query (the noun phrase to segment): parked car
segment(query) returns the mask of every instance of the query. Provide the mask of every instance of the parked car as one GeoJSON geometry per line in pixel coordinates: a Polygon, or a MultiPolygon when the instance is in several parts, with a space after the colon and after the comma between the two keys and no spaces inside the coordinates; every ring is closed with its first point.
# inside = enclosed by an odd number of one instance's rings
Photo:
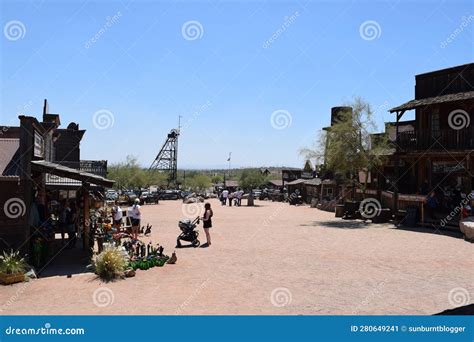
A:
{"type": "Polygon", "coordinates": [[[261,195],[262,195],[262,191],[259,189],[254,189],[252,190],[253,196],[254,198],[259,199],[260,199],[261,195]]]}
{"type": "Polygon", "coordinates": [[[134,192],[129,190],[130,191],[125,191],[124,194],[125,201],[129,204],[133,204],[137,196],[134,192]]]}
{"type": "Polygon", "coordinates": [[[150,203],[158,204],[159,200],[159,193],[155,191],[156,192],[148,192],[144,191],[140,196],[140,203],[143,204],[152,204],[150,203]]]}
{"type": "Polygon", "coordinates": [[[180,199],[180,194],[178,190],[166,190],[160,193],[160,199],[163,200],[175,200],[180,199]]]}
{"type": "Polygon", "coordinates": [[[118,194],[116,190],[110,189],[108,191],[107,189],[106,195],[106,199],[110,201],[113,201],[118,199],[118,194]]]}
{"type": "Polygon", "coordinates": [[[189,191],[180,191],[179,193],[181,198],[184,200],[186,198],[193,193],[189,191]]]}

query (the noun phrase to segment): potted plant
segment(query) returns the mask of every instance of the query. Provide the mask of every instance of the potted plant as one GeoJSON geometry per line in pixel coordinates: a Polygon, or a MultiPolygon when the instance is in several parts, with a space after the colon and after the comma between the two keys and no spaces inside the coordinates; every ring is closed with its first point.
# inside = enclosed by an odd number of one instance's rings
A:
{"type": "Polygon", "coordinates": [[[24,281],[25,279],[24,273],[27,266],[25,260],[20,255],[18,251],[13,253],[13,249],[10,253],[4,252],[0,257],[0,282],[5,285],[13,284],[24,281]]]}

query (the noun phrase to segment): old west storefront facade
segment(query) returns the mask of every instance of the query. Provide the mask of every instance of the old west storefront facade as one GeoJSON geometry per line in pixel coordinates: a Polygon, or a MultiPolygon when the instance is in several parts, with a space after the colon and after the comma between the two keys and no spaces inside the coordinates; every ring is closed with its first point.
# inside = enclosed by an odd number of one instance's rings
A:
{"type": "Polygon", "coordinates": [[[389,110],[396,115],[396,152],[390,159],[389,163],[393,165],[392,177],[398,192],[408,194],[421,193],[426,194],[426,190],[437,190],[446,191],[457,188],[467,195],[473,190],[474,158],[474,64],[468,64],[427,73],[416,76],[415,99],[389,110]],[[414,129],[401,131],[400,127],[404,124],[400,121],[406,111],[415,110],[414,129]]]}
{"type": "Polygon", "coordinates": [[[83,233],[82,246],[86,250],[90,245],[89,226],[89,218],[91,199],[91,189],[102,189],[112,186],[114,182],[105,178],[106,169],[84,170],[83,165],[101,165],[106,167],[106,163],[102,161],[81,162],[79,158],[79,144],[84,131],[78,133],[78,126],[74,124],[65,129],[59,129],[59,115],[47,113],[46,102],[41,123],[34,117],[20,115],[20,127],[0,127],[0,189],[0,249],[13,248],[29,253],[31,249],[32,237],[39,236],[45,239],[49,238],[41,231],[45,225],[49,225],[57,215],[58,204],[63,199],[73,199],[79,205],[80,223],[79,231],[83,233]],[[74,142],[64,150],[66,141],[74,142]],[[98,171],[96,174],[87,171],[98,171]],[[57,159],[59,155],[63,160],[57,159]]]}

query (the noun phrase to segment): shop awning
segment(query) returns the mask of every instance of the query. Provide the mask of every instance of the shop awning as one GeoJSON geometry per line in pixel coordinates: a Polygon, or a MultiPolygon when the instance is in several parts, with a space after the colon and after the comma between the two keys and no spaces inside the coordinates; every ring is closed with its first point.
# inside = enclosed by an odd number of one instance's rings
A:
{"type": "Polygon", "coordinates": [[[32,169],[41,172],[52,174],[58,176],[92,184],[109,188],[112,187],[115,182],[111,180],[105,178],[94,174],[71,168],[58,164],[46,161],[41,160],[39,161],[31,161],[32,169]]]}
{"type": "Polygon", "coordinates": [[[427,106],[429,105],[443,103],[459,101],[466,100],[474,98],[474,91],[468,91],[470,92],[465,92],[453,94],[444,95],[440,96],[414,100],[409,101],[397,107],[395,107],[389,110],[391,113],[415,109],[419,107],[427,106]]]}

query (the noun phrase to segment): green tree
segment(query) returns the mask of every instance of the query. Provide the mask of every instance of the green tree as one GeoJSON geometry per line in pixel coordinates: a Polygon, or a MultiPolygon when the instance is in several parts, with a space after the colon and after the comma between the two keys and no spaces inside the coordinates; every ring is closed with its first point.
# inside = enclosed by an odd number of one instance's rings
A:
{"type": "Polygon", "coordinates": [[[334,175],[336,180],[340,180],[344,184],[350,184],[354,186],[358,181],[359,172],[365,172],[365,180],[363,184],[359,184],[364,195],[366,190],[370,172],[377,173],[379,168],[385,162],[387,157],[391,152],[390,145],[386,134],[381,134],[375,135],[371,133],[376,129],[370,104],[360,98],[355,98],[352,103],[346,104],[353,110],[340,113],[339,121],[326,130],[325,134],[321,135],[318,146],[314,149],[303,149],[302,152],[308,158],[321,159],[322,156],[325,164],[324,169],[331,171],[334,175]]]}
{"type": "Polygon", "coordinates": [[[261,187],[262,186],[267,182],[267,178],[259,171],[261,170],[243,170],[240,175],[239,179],[239,183],[240,187],[247,191],[251,191],[252,189],[261,187]]]}
{"type": "Polygon", "coordinates": [[[136,157],[132,156],[127,156],[125,161],[113,164],[108,168],[109,173],[108,177],[116,181],[116,188],[129,188],[138,187],[142,185],[145,181],[145,176],[143,171],[138,164],[136,157]]]}
{"type": "MultiPolygon", "coordinates": [[[[189,180],[189,184],[193,191],[203,191],[207,189],[211,186],[211,179],[206,175],[202,173],[200,174],[196,174],[191,178],[189,180]]],[[[188,183],[188,178],[187,181],[188,183]]]]}
{"type": "Polygon", "coordinates": [[[223,181],[223,176],[219,175],[215,175],[211,177],[211,182],[214,184],[218,183],[222,183],[223,181]]]}

